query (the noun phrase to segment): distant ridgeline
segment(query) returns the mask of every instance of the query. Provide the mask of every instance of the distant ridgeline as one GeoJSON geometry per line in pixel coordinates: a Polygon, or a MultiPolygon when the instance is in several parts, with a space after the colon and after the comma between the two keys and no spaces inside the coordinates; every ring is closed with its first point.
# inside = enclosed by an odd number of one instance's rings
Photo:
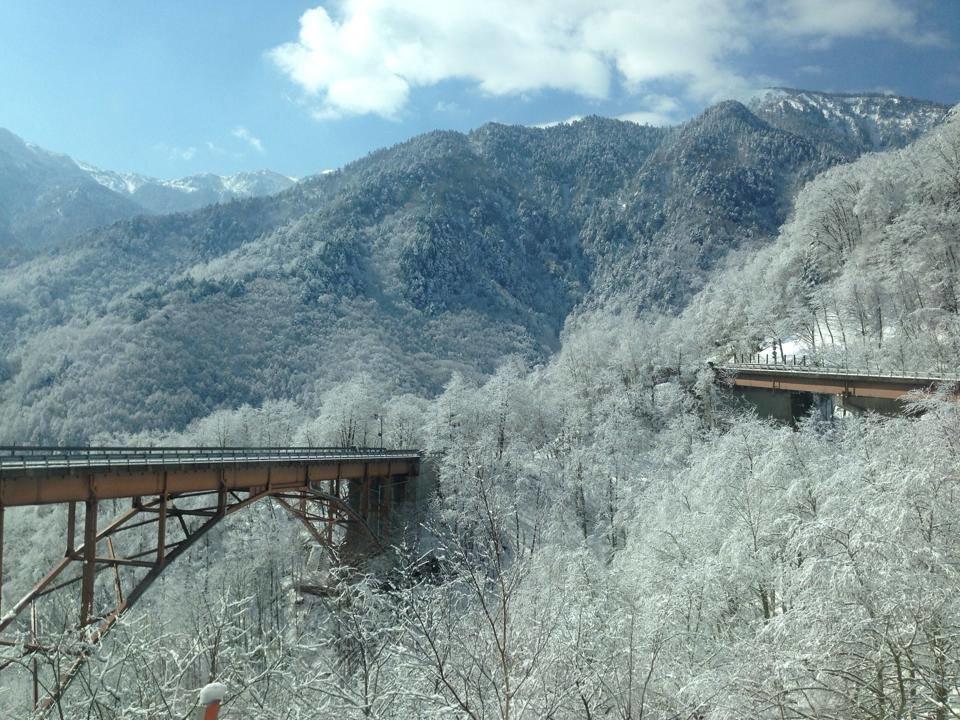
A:
{"type": "MultiPolygon", "coordinates": [[[[738,266],[770,243],[791,215],[798,190],[816,176],[869,150],[902,147],[945,119],[946,106],[887,96],[847,96],[777,89],[758,98],[750,107],[727,101],[676,128],[657,128],[595,117],[542,129],[488,124],[468,134],[436,131],[370,155],[334,173],[308,178],[277,194],[232,201],[174,215],[133,217],[145,209],[176,209],[145,198],[174,191],[83,166],[25,145],[9,134],[0,136],[0,250],[16,265],[0,272],[0,441],[85,441],[93,433],[177,429],[220,408],[285,399],[309,405],[328,387],[362,373],[385,392],[435,393],[456,371],[472,378],[492,372],[509,354],[537,363],[556,351],[567,318],[601,309],[677,314],[698,298],[677,332],[690,357],[703,356],[698,343],[753,351],[770,337],[797,329],[786,322],[768,328],[725,294],[726,305],[706,304],[701,289],[725,293],[715,278],[732,278],[724,260],[734,250],[738,266]],[[24,261],[23,238],[57,248],[24,261]],[[67,205],[50,187],[76,187],[67,205]],[[74,236],[71,231],[116,221],[74,236]]],[[[810,289],[837,276],[826,256],[793,271],[810,289]]],[[[751,275],[749,292],[772,291],[793,299],[795,278],[751,275]]],[[[803,332],[840,334],[836,321],[820,319],[818,307],[791,317],[803,332]]],[[[804,218],[833,196],[814,190],[805,193],[804,218]]],[[[266,191],[283,189],[280,181],[267,183],[266,191]]],[[[829,246],[829,232],[812,236],[829,246]]],[[[844,325],[848,340],[861,331],[844,325]]],[[[860,213],[854,202],[842,212],[860,213]]]]}
{"type": "Polygon", "coordinates": [[[136,174],[106,171],[30,144],[5,129],[0,128],[0,265],[15,252],[26,257],[69,240],[90,229],[139,215],[191,211],[214,203],[275,193],[293,186],[294,179],[269,171],[247,172],[226,177],[204,174],[166,181],[136,174]]]}

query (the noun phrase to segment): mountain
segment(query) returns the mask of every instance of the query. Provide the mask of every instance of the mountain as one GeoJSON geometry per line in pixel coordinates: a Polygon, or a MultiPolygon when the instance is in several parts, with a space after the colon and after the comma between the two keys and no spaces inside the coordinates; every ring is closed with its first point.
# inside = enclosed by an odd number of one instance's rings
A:
{"type": "Polygon", "coordinates": [[[270,171],[247,172],[225,177],[209,174],[195,175],[177,180],[165,181],[134,174],[105,171],[26,142],[9,131],[0,128],[0,265],[61,243],[93,228],[146,213],[164,213],[194,210],[210,204],[246,197],[257,197],[282,191],[294,184],[295,180],[270,171]]]}
{"type": "Polygon", "coordinates": [[[757,95],[750,104],[751,110],[759,117],[774,126],[803,136],[839,151],[848,161],[865,152],[887,150],[901,147],[942,122],[950,108],[946,105],[912,98],[873,93],[845,94],[781,88],[771,88],[757,95]]]}
{"type": "Polygon", "coordinates": [[[930,132],[897,152],[868,154],[851,163],[835,167],[804,187],[796,199],[791,216],[774,241],[742,254],[711,276],[705,289],[685,307],[676,335],[693,342],[688,354],[720,361],[787,342],[797,352],[823,364],[900,372],[957,374],[960,365],[960,251],[956,232],[960,217],[960,105],[930,132]]]}
{"type": "Polygon", "coordinates": [[[110,190],[94,180],[68,156],[50,152],[25,142],[7,130],[0,129],[0,266],[8,258],[26,255],[37,247],[54,245],[86,230],[142,213],[143,209],[137,203],[110,190]]]}
{"type": "MultiPolygon", "coordinates": [[[[280,194],[226,202],[189,213],[129,219],[87,233],[75,242],[0,274],[0,409],[0,438],[8,440],[83,441],[94,433],[177,428],[218,408],[290,398],[312,407],[333,383],[361,376],[377,387],[433,393],[456,372],[475,377],[489,373],[510,354],[540,363],[556,350],[564,323],[585,308],[605,306],[676,313],[703,287],[732,250],[752,251],[771,241],[789,216],[798,189],[820,173],[848,157],[812,125],[784,130],[736,102],[724,102],[677,128],[655,128],[595,117],[544,129],[488,124],[470,133],[434,132],[377,152],[333,173],[306,179],[280,194]]],[[[909,106],[901,124],[921,132],[922,122],[909,120],[909,106]]]]}
{"type": "Polygon", "coordinates": [[[243,172],[228,176],[221,176],[208,173],[189,176],[173,180],[161,180],[137,174],[106,171],[78,162],[78,166],[90,175],[92,179],[116,193],[127,196],[147,211],[159,214],[194,210],[207,205],[248,197],[258,197],[283,191],[296,183],[295,179],[267,170],[252,172],[243,172]]]}
{"type": "Polygon", "coordinates": [[[631,309],[676,310],[697,290],[718,260],[733,248],[770,238],[786,218],[795,192],[805,182],[841,159],[805,137],[781,130],[759,119],[739,102],[721,103],[669,133],[622,191],[620,204],[607,205],[586,224],[600,259],[594,279],[592,305],[615,302],[631,309]]]}

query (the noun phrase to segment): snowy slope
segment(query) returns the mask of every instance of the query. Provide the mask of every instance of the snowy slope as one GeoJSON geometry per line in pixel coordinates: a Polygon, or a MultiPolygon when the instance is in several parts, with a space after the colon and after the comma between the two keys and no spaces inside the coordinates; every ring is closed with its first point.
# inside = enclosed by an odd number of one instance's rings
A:
{"type": "Polygon", "coordinates": [[[0,129],[0,266],[12,259],[58,243],[81,232],[107,223],[141,214],[144,209],[129,198],[110,190],[94,180],[68,156],[48,151],[24,141],[9,131],[0,129]]]}
{"type": "Polygon", "coordinates": [[[864,152],[902,147],[920,136],[942,121],[950,109],[947,105],[910,98],[873,93],[843,94],[781,88],[771,88],[761,92],[750,102],[750,109],[765,121],[776,127],[805,136],[840,151],[848,157],[858,156],[864,152]]]}

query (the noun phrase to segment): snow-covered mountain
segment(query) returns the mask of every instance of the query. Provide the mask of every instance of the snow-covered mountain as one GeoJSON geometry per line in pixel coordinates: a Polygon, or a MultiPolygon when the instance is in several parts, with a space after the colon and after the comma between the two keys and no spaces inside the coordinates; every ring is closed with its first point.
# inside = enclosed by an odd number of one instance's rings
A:
{"type": "MultiPolygon", "coordinates": [[[[541,129],[488,123],[468,134],[435,131],[371,154],[332,173],[305,179],[284,193],[205,207],[190,213],[138,218],[90,232],[57,252],[0,272],[0,438],[86,442],[91,428],[110,432],[181,428],[217,409],[278,398],[299,401],[353,376],[361,366],[372,384],[437,393],[455,372],[468,379],[492,372],[506,355],[541,362],[557,350],[563,328],[587,309],[651,310],[666,315],[678,313],[726,262],[731,251],[748,253],[773,241],[793,210],[797,191],[819,174],[842,164],[859,146],[827,122],[782,129],[794,107],[788,103],[765,108],[766,121],[736,101],[720,103],[675,129],[594,117],[541,129]],[[70,397],[70,417],[56,414],[70,397]]],[[[901,117],[902,132],[913,138],[936,105],[919,103],[912,123],[901,117]]],[[[860,127],[871,114],[867,107],[831,101],[860,127]]],[[[136,199],[145,186],[121,176],[135,186],[125,197],[136,199]]]]}
{"type": "Polygon", "coordinates": [[[0,129],[0,267],[7,260],[31,254],[40,248],[52,246],[86,230],[143,213],[144,209],[131,199],[110,190],[94,180],[68,156],[51,152],[26,142],[9,131],[0,129]]]}
{"type": "Polygon", "coordinates": [[[174,180],[162,180],[133,173],[123,173],[104,170],[27,142],[10,131],[0,128],[0,264],[58,244],[89,229],[138,215],[187,211],[236,199],[268,195],[290,188],[297,180],[267,170],[240,173],[227,177],[210,174],[201,174],[174,180]]]}
{"type": "Polygon", "coordinates": [[[942,121],[950,109],[947,105],[912,98],[876,93],[832,93],[783,88],[772,88],[759,92],[749,105],[752,112],[773,126],[811,138],[840,151],[849,158],[868,152],[902,147],[942,121]]]}
{"type": "Polygon", "coordinates": [[[93,180],[115,192],[128,196],[148,211],[159,213],[178,212],[196,209],[210,204],[248,197],[258,197],[282,191],[297,183],[296,179],[267,170],[243,172],[228,176],[205,173],[172,180],[163,180],[133,173],[125,173],[103,170],[77,161],[77,166],[88,174],[93,180]]]}

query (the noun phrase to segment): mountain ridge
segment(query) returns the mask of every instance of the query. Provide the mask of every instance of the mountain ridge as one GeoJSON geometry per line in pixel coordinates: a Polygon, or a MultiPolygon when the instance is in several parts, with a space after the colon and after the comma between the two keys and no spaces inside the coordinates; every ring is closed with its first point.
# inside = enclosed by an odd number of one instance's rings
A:
{"type": "Polygon", "coordinates": [[[654,128],[599,117],[543,129],[487,124],[469,133],[432,132],[372,153],[331,174],[309,177],[282,193],[210,206],[189,213],[138,217],[88,232],[76,241],[0,275],[0,408],[30,408],[0,416],[0,435],[14,440],[83,441],[90,432],[178,428],[219,408],[283,398],[310,403],[332,384],[365,373],[371,383],[432,395],[455,373],[480,378],[512,354],[538,364],[555,352],[564,325],[578,309],[605,306],[676,313],[699,290],[729,251],[769,243],[788,216],[797,190],[813,176],[844,161],[846,152],[820,138],[816,126],[802,126],[799,133],[777,127],[737,102],[719,104],[676,128],[654,128]]]}
{"type": "Polygon", "coordinates": [[[113,191],[131,198],[149,212],[160,214],[193,210],[207,205],[245,197],[256,197],[283,191],[296,183],[296,179],[269,170],[245,171],[226,176],[213,173],[199,173],[169,180],[163,180],[135,173],[126,173],[103,170],[79,161],[74,162],[97,182],[113,191]]]}
{"type": "Polygon", "coordinates": [[[85,231],[139,215],[191,211],[216,202],[225,202],[241,197],[256,197],[282,191],[292,186],[296,180],[267,170],[223,176],[206,173],[165,181],[134,173],[121,173],[102,169],[26,141],[10,131],[0,127],[0,262],[21,259],[64,242],[85,231]]]}
{"type": "Polygon", "coordinates": [[[809,136],[819,135],[820,141],[841,152],[848,161],[867,151],[880,151],[900,147],[911,139],[928,131],[944,120],[950,107],[943,104],[907,97],[877,93],[833,93],[776,87],[760,92],[750,103],[751,110],[760,117],[780,128],[809,136]]]}

